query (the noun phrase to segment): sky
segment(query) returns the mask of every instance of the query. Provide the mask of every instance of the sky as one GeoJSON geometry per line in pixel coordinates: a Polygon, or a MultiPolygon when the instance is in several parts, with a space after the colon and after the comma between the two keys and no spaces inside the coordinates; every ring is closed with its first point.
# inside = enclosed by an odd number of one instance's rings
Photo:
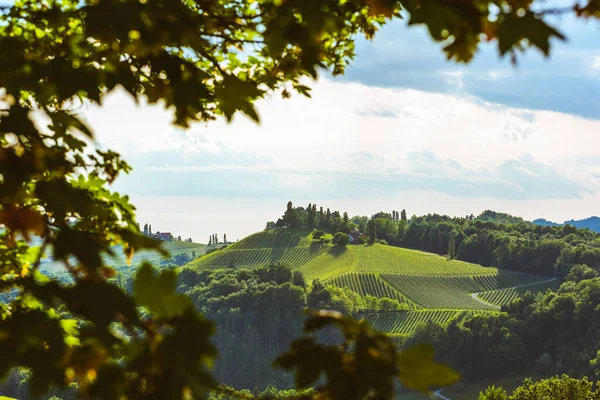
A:
{"type": "Polygon", "coordinates": [[[556,22],[569,39],[566,43],[553,42],[553,56],[548,60],[534,50],[521,57],[516,67],[499,57],[494,47],[484,47],[469,66],[447,62],[439,46],[431,41],[423,27],[407,28],[402,20],[390,24],[380,31],[373,41],[358,40],[356,58],[344,77],[334,78],[323,73],[312,85],[312,99],[294,96],[286,101],[275,96],[257,103],[261,121],[259,125],[238,114],[230,124],[223,120],[195,124],[186,132],[171,125],[172,115],[160,106],[137,105],[122,91],[113,91],[100,108],[85,108],[84,115],[94,129],[99,147],[119,150],[135,170],[115,183],[116,190],[129,194],[138,211],[139,223],[151,223],[154,231],[167,231],[205,243],[212,232],[236,240],[265,227],[265,222],[279,218],[289,200],[304,207],[310,202],[354,215],[370,215],[379,211],[406,210],[408,215],[434,213],[463,216],[489,209],[515,214],[529,220],[541,217],[560,222],[600,214],[600,23],[577,21],[566,18],[556,22]]]}

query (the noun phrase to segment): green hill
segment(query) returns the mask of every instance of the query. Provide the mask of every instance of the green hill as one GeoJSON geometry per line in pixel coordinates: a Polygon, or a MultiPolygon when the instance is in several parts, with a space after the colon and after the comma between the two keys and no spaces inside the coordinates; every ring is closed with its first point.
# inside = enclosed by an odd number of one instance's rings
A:
{"type": "Polygon", "coordinates": [[[418,323],[430,321],[444,322],[468,312],[498,311],[500,307],[529,290],[533,292],[544,291],[559,281],[546,282],[549,278],[508,271],[445,258],[438,255],[420,251],[378,244],[370,245],[349,245],[345,248],[336,247],[329,244],[313,241],[309,231],[282,228],[256,233],[226,248],[201,257],[187,265],[198,269],[221,268],[253,268],[275,262],[281,262],[302,273],[308,282],[318,279],[329,284],[347,288],[363,296],[388,297],[410,305],[415,311],[404,311],[380,314],[373,310],[365,315],[375,326],[390,332],[406,333],[415,328],[418,323]]]}

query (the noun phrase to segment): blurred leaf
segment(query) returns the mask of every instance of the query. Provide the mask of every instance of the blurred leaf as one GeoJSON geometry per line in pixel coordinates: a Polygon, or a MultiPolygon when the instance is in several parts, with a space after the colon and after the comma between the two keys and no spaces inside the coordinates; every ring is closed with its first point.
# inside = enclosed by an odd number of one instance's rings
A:
{"type": "Polygon", "coordinates": [[[192,307],[190,300],[184,295],[176,293],[176,273],[172,270],[163,270],[158,273],[149,263],[144,263],[138,270],[133,284],[134,296],[138,304],[147,308],[159,317],[166,317],[184,313],[187,309],[192,307]]]}
{"type": "Polygon", "coordinates": [[[446,366],[433,361],[434,351],[432,345],[415,345],[400,353],[398,360],[398,364],[400,372],[400,379],[403,385],[410,389],[422,392],[430,392],[432,388],[449,386],[455,383],[461,378],[457,372],[446,366]]]}

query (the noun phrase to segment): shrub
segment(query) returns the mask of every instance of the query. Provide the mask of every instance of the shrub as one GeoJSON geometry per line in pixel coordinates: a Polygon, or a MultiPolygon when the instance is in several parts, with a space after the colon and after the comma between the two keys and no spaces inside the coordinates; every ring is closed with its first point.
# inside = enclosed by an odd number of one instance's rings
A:
{"type": "Polygon", "coordinates": [[[313,232],[313,240],[320,240],[325,236],[325,232],[323,230],[319,229],[315,229],[313,232]]]}
{"type": "Polygon", "coordinates": [[[480,392],[478,399],[481,400],[506,400],[507,398],[507,394],[505,390],[501,387],[496,387],[493,385],[489,387],[488,387],[485,392],[480,392]]]}
{"type": "Polygon", "coordinates": [[[337,246],[344,247],[349,243],[349,240],[348,235],[342,232],[337,232],[334,237],[333,239],[333,243],[337,246]]]}

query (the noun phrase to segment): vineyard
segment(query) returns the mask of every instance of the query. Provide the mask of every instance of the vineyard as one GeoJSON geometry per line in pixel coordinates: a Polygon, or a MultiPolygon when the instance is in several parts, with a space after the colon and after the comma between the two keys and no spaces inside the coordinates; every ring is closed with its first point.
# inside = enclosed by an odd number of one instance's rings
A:
{"type": "Polygon", "coordinates": [[[334,278],[327,282],[340,287],[345,287],[363,296],[369,295],[380,298],[386,297],[388,298],[397,300],[402,303],[410,303],[407,299],[387,284],[374,273],[348,273],[334,278]]]}
{"type": "Polygon", "coordinates": [[[413,332],[419,324],[424,324],[431,322],[444,325],[454,318],[461,318],[470,313],[477,311],[457,310],[416,310],[414,311],[405,311],[378,313],[371,313],[361,316],[365,319],[374,327],[379,330],[396,334],[407,334],[413,332]]]}
{"type": "Polygon", "coordinates": [[[478,285],[471,277],[467,276],[445,277],[388,274],[380,276],[393,287],[414,302],[419,305],[426,308],[469,309],[494,309],[495,307],[480,302],[472,298],[469,293],[477,291],[478,285]]]}
{"type": "Polygon", "coordinates": [[[329,249],[327,247],[319,244],[315,244],[310,246],[283,247],[267,248],[255,248],[257,249],[244,248],[238,249],[237,245],[210,254],[199,259],[191,264],[199,268],[208,267],[236,267],[253,268],[270,264],[276,262],[284,263],[292,268],[298,268],[329,249]]]}
{"type": "Polygon", "coordinates": [[[547,279],[547,278],[538,276],[513,272],[499,271],[497,275],[488,275],[474,276],[473,279],[476,283],[479,286],[472,291],[475,292],[481,292],[490,291],[518,286],[538,283],[547,279]]]}
{"type": "Polygon", "coordinates": [[[367,314],[367,318],[379,329],[396,333],[410,332],[418,323],[430,321],[444,323],[455,316],[464,315],[466,309],[475,312],[492,311],[522,295],[527,291],[538,292],[559,286],[558,281],[546,282],[548,278],[502,270],[454,260],[430,253],[378,244],[355,246],[350,245],[344,248],[313,241],[310,232],[305,230],[277,229],[254,234],[228,247],[196,259],[189,264],[197,268],[254,268],[278,261],[302,272],[308,283],[316,279],[349,289],[363,296],[387,297],[425,309],[407,312],[367,314]]]}
{"type": "Polygon", "coordinates": [[[312,244],[311,237],[306,230],[293,231],[286,229],[280,229],[278,230],[274,230],[256,233],[249,236],[240,241],[235,244],[235,249],[277,248],[282,247],[309,246],[312,244]]]}
{"type": "Polygon", "coordinates": [[[544,292],[549,289],[551,290],[555,290],[559,287],[561,282],[557,280],[550,280],[539,283],[520,287],[491,291],[477,294],[476,296],[485,301],[498,306],[507,305],[518,298],[523,296],[528,291],[534,294],[544,292]]]}
{"type": "Polygon", "coordinates": [[[354,272],[371,272],[391,274],[398,273],[406,275],[454,275],[458,274],[463,275],[496,275],[499,271],[495,268],[489,268],[478,265],[455,260],[449,260],[442,256],[415,250],[375,244],[371,246],[364,246],[352,249],[359,250],[360,256],[354,272]]]}

